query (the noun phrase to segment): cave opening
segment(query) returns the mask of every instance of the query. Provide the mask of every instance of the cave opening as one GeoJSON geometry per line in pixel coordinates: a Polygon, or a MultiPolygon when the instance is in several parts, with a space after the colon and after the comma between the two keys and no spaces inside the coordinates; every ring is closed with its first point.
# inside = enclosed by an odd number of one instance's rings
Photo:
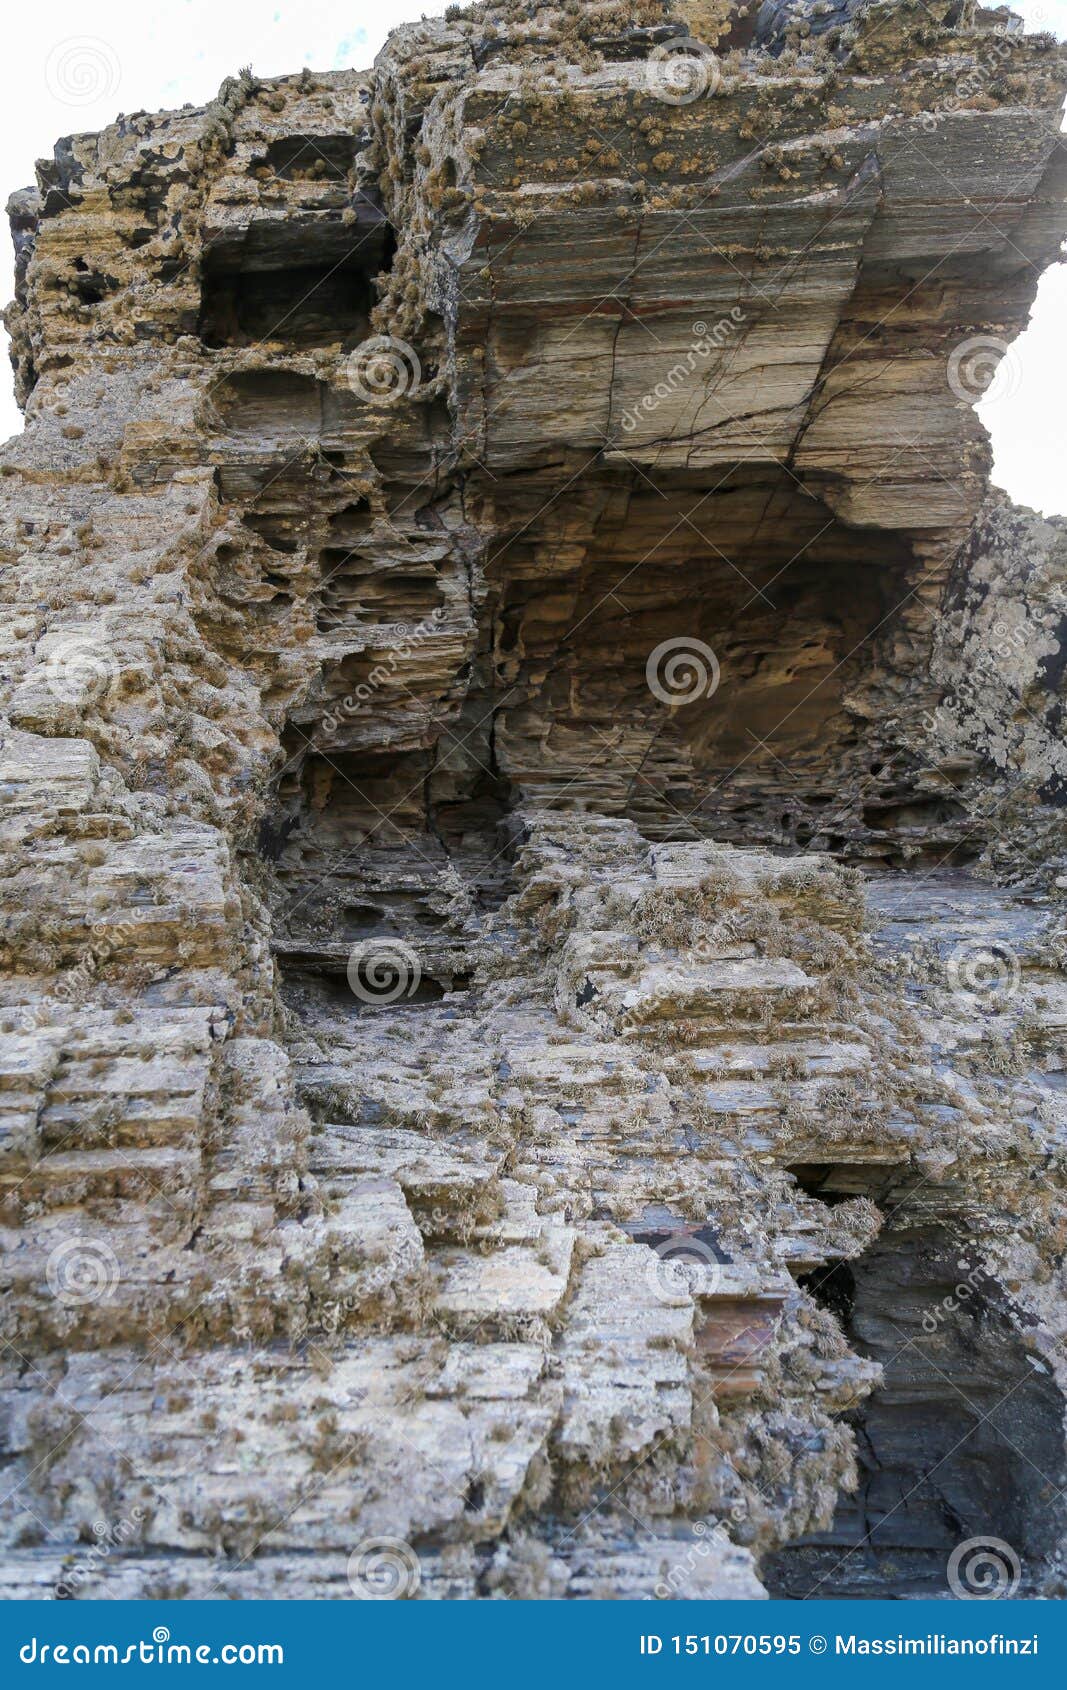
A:
{"type": "Polygon", "coordinates": [[[509,891],[517,810],[574,809],[629,818],[649,841],[705,837],[788,853],[815,850],[889,865],[901,850],[942,849],[950,815],[884,811],[900,785],[892,747],[882,748],[861,695],[918,565],[906,535],[860,533],[776,466],[738,465],[709,495],[702,476],[674,469],[651,482],[612,466],[581,474],[565,514],[545,503],[544,477],[517,473],[494,492],[490,538],[471,491],[413,495],[399,472],[376,504],[333,482],[311,482],[312,469],[281,456],[308,436],[343,440],[346,409],[332,390],[304,374],[276,371],[231,372],[212,392],[229,455],[222,469],[248,495],[254,483],[239,440],[268,429],[275,455],[264,466],[245,528],[282,556],[307,552],[321,669],[318,681],[288,712],[284,769],[265,842],[294,921],[280,911],[277,953],[287,969],[307,967],[313,950],[334,970],[342,946],[362,940],[339,910],[370,896],[390,912],[381,936],[402,939],[447,983],[451,948],[469,943],[478,915],[498,907],[509,891]],[[665,665],[683,644],[680,699],[665,665]],[[466,901],[447,893],[449,875],[464,881],[466,901]]]}
{"type": "Polygon", "coordinates": [[[838,1321],[853,1351],[883,1365],[882,1382],[845,1417],[855,1432],[859,1483],[854,1493],[841,1495],[830,1527],[786,1545],[766,1559],[762,1575],[772,1597],[793,1599],[864,1598],[948,1598],[957,1594],[948,1566],[955,1550],[975,1539],[1007,1546],[998,1556],[1019,1578],[1017,1595],[1032,1594],[1063,1525],[1063,1398],[1046,1363],[1025,1344],[1025,1330],[1003,1290],[970,1252],[950,1223],[904,1204],[872,1246],[852,1262],[833,1261],[799,1281],[838,1321]]]}
{"type": "Polygon", "coordinates": [[[338,339],[354,345],[368,333],[373,298],[372,281],[365,262],[358,257],[340,262],[300,263],[272,269],[209,264],[205,271],[200,333],[205,346],[214,349],[251,346],[278,339],[296,348],[325,347],[338,339]]]}
{"type": "Polygon", "coordinates": [[[310,180],[324,187],[336,182],[335,203],[292,218],[257,217],[247,227],[213,238],[203,255],[198,333],[205,347],[214,350],[276,342],[289,351],[336,345],[350,350],[368,335],[378,278],[390,267],[395,253],[395,236],[375,196],[342,187],[351,161],[353,140],[347,136],[310,142],[301,136],[280,140],[270,146],[263,168],[280,181],[310,180]]]}
{"type": "Polygon", "coordinates": [[[902,660],[893,642],[896,617],[920,570],[907,533],[857,530],[776,466],[739,465],[709,491],[699,477],[677,469],[634,480],[609,470],[582,477],[566,515],[536,516],[544,491],[537,478],[517,475],[497,500],[503,542],[490,554],[497,739],[510,778],[525,804],[624,815],[653,841],[701,837],[792,852],[814,850],[891,866],[927,851],[944,857],[961,826],[961,812],[944,793],[913,799],[913,776],[892,740],[884,745],[878,709],[864,698],[879,669],[902,660]]]}

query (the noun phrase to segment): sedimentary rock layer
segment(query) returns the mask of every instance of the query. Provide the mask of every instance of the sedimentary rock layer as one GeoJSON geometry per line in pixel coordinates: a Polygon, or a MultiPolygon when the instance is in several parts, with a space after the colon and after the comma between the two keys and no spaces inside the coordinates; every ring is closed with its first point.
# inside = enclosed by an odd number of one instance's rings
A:
{"type": "Polygon", "coordinates": [[[1064,530],[988,494],[989,446],[971,406],[1019,329],[1064,232],[1063,49],[970,4],[625,1],[576,7],[480,6],[396,31],[371,71],[229,80],[208,108],[124,116],[102,134],[67,137],[10,206],[20,271],[9,323],[27,427],[2,462],[4,842],[0,1155],[5,1482],[2,1573],[7,1595],[581,1597],[943,1594],[956,1547],[989,1532],[1009,1543],[1022,1591],[1056,1590],[1063,1476],[1063,793],[1064,530]]]}

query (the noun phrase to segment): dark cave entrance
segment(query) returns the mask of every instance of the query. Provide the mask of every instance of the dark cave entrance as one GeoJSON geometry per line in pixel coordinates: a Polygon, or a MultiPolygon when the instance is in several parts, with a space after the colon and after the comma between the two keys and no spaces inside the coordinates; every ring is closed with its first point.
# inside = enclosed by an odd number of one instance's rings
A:
{"type": "Polygon", "coordinates": [[[953,790],[920,775],[910,748],[895,740],[871,691],[914,662],[915,630],[903,654],[896,632],[898,607],[909,600],[923,567],[906,534],[855,529],[778,467],[741,465],[708,490],[700,476],[677,470],[639,481],[606,473],[580,479],[564,518],[538,519],[545,488],[540,478],[516,476],[495,497],[501,538],[489,549],[488,572],[495,598],[492,633],[500,761],[522,803],[627,816],[652,841],[701,837],[792,852],[814,850],[889,866],[954,856],[966,816],[953,790]]]}
{"type": "Polygon", "coordinates": [[[949,1597],[948,1563],[954,1549],[970,1538],[996,1538],[1011,1546],[1021,1566],[1020,1596],[1027,1594],[1044,1557],[1053,1550],[1063,1519],[1063,1399],[1046,1364],[1026,1348],[1003,1292],[945,1223],[912,1212],[901,1226],[886,1229],[871,1248],[851,1263],[835,1262],[800,1281],[839,1320],[853,1350],[884,1365],[884,1382],[846,1418],[855,1429],[860,1479],[855,1494],[841,1497],[830,1529],[787,1545],[766,1560],[762,1574],[772,1597],[797,1599],[949,1597]]]}
{"type": "Polygon", "coordinates": [[[376,199],[361,190],[353,193],[346,181],[355,152],[352,136],[285,137],[269,144],[263,159],[263,172],[285,182],[306,181],[338,185],[332,192],[327,188],[327,202],[285,219],[267,215],[254,218],[248,226],[214,235],[203,255],[198,333],[205,346],[213,350],[273,343],[292,352],[341,343],[349,349],[368,336],[377,276],[389,267],[395,251],[395,236],[376,199]]]}

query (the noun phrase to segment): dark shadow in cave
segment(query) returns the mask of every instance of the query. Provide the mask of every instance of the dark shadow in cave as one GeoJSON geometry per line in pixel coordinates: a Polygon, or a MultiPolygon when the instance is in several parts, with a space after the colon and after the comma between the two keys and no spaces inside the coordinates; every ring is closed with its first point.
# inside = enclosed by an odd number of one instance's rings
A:
{"type": "Polygon", "coordinates": [[[900,604],[910,601],[924,566],[905,533],[853,528],[779,467],[740,465],[710,491],[679,470],[635,485],[609,475],[584,478],[569,509],[565,544],[549,543],[538,518],[544,490],[539,478],[512,477],[496,503],[503,539],[490,551],[486,574],[495,597],[493,654],[501,768],[524,804],[625,815],[652,841],[701,837],[786,851],[820,851],[885,867],[969,859],[968,816],[950,793],[926,790],[913,747],[897,743],[871,693],[871,682],[915,662],[916,643],[905,654],[893,635],[900,604]]]}
{"type": "Polygon", "coordinates": [[[972,1537],[998,1538],[1012,1547],[1021,1564],[1020,1596],[1028,1593],[1042,1559],[1054,1548],[1062,1522],[1064,1400],[1045,1364],[1028,1351],[1003,1293],[944,1224],[911,1224],[883,1232],[873,1247],[851,1263],[834,1263],[800,1281],[839,1320],[853,1350],[884,1365],[884,1383],[848,1417],[856,1433],[860,1478],[857,1492],[840,1500],[831,1527],[783,1548],[766,1560],[762,1575],[772,1596],[782,1598],[904,1598],[950,1596],[947,1565],[954,1548],[972,1537]]]}

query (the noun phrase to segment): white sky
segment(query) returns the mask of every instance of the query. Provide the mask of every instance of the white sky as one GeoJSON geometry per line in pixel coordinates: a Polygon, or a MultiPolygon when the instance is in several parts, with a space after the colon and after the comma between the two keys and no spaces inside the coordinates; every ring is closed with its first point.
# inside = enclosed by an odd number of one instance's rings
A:
{"type": "MultiPolygon", "coordinates": [[[[352,0],[317,0],[296,8],[287,0],[98,0],[45,0],[44,4],[21,7],[10,16],[0,78],[0,205],[11,190],[32,183],[35,158],[50,155],[55,139],[69,133],[102,128],[121,111],[157,110],[210,100],[224,78],[248,62],[260,76],[283,74],[307,65],[316,70],[369,66],[389,30],[398,23],[444,12],[444,0],[380,0],[362,6],[352,0]],[[78,63],[91,65],[89,87],[78,81],[78,63]]],[[[995,440],[995,479],[1019,500],[1047,512],[1067,512],[1067,430],[1063,422],[1067,366],[1067,269],[1061,264],[1045,275],[1029,328],[1013,349],[1011,367],[980,411],[995,440]]],[[[1053,30],[1061,40],[1067,37],[1067,0],[1013,0],[1031,28],[1053,30]]],[[[21,428],[21,417],[11,396],[4,337],[0,335],[0,441],[21,428]]],[[[9,243],[1,229],[0,295],[9,299],[13,290],[9,243]]]]}

